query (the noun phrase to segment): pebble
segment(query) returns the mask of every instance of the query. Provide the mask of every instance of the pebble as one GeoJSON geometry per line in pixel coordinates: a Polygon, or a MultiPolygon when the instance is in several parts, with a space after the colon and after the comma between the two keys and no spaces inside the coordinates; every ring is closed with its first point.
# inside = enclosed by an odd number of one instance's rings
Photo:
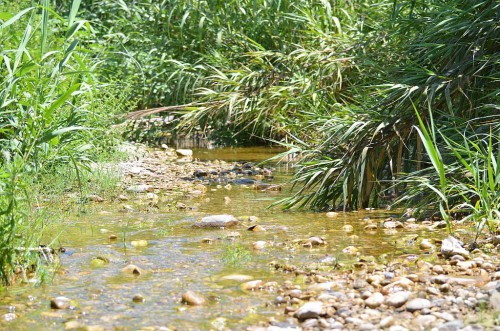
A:
{"type": "Polygon", "coordinates": [[[132,264],[130,264],[128,265],[122,269],[122,272],[127,274],[140,275],[143,273],[143,270],[137,266],[132,264]]]}
{"type": "Polygon", "coordinates": [[[181,302],[188,305],[195,306],[202,305],[206,303],[206,302],[205,298],[204,298],[198,294],[192,291],[186,291],[182,296],[181,302]]]}
{"type": "Polygon", "coordinates": [[[420,298],[415,298],[407,303],[406,308],[408,311],[412,312],[424,309],[426,308],[430,308],[432,305],[430,301],[426,299],[420,298]]]}
{"type": "Polygon", "coordinates": [[[317,318],[321,315],[323,308],[323,303],[319,301],[309,301],[311,302],[307,302],[298,309],[295,311],[294,315],[297,319],[302,320],[313,318],[317,318]]]}
{"type": "Polygon", "coordinates": [[[440,325],[437,329],[439,331],[456,331],[461,330],[464,326],[464,325],[463,321],[459,320],[453,320],[440,325]]]}
{"type": "Polygon", "coordinates": [[[368,307],[372,308],[376,308],[383,304],[384,302],[384,297],[381,293],[377,292],[368,297],[365,301],[365,303],[368,307]]]}
{"type": "Polygon", "coordinates": [[[221,227],[227,228],[236,226],[240,222],[232,215],[213,215],[204,217],[193,225],[192,227],[197,228],[223,228],[221,227]]]}
{"type": "Polygon", "coordinates": [[[334,218],[340,215],[338,214],[340,213],[334,212],[328,212],[327,211],[326,216],[330,218],[334,218]]]}
{"type": "Polygon", "coordinates": [[[342,229],[345,232],[350,232],[354,231],[354,229],[352,225],[347,224],[343,226],[342,229]]]}
{"type": "Polygon", "coordinates": [[[263,281],[261,280],[252,280],[254,281],[250,281],[240,284],[240,288],[243,290],[250,291],[252,291],[263,288],[263,281]]]}
{"type": "Polygon", "coordinates": [[[183,157],[192,157],[193,155],[193,151],[189,149],[177,149],[176,152],[177,155],[183,157]]]}
{"type": "Polygon", "coordinates": [[[59,297],[52,298],[50,302],[50,307],[53,309],[69,309],[71,305],[71,300],[68,298],[63,296],[59,296],[59,297]]]}
{"type": "Polygon", "coordinates": [[[408,300],[410,296],[410,292],[404,291],[400,291],[392,294],[387,298],[386,303],[387,305],[398,308],[404,305],[408,300]]]}

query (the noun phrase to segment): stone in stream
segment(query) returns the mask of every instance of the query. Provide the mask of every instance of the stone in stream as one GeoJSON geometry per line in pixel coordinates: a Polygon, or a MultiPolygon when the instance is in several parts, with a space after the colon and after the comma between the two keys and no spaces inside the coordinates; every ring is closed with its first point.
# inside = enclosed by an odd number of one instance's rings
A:
{"type": "Polygon", "coordinates": [[[188,305],[195,306],[202,305],[206,303],[206,302],[205,298],[204,298],[198,294],[192,291],[186,291],[182,296],[181,302],[188,305]]]}
{"type": "Polygon", "coordinates": [[[467,250],[462,247],[463,243],[457,239],[451,236],[448,237],[442,241],[441,250],[442,255],[448,258],[457,255],[464,256],[462,257],[468,258],[470,254],[467,250]]]}
{"type": "Polygon", "coordinates": [[[50,302],[50,307],[53,309],[69,309],[71,306],[71,301],[69,298],[61,296],[53,298],[52,298],[50,302]]]}
{"type": "Polygon", "coordinates": [[[408,301],[410,294],[410,292],[404,291],[400,291],[392,294],[386,299],[386,304],[393,307],[398,308],[402,306],[408,301]]]}
{"type": "Polygon", "coordinates": [[[132,264],[130,264],[128,265],[122,269],[122,272],[128,274],[132,274],[138,276],[142,274],[143,272],[143,270],[137,266],[132,264]]]}
{"type": "Polygon", "coordinates": [[[354,231],[354,229],[352,225],[347,224],[343,226],[342,229],[345,232],[350,232],[354,231]]]}
{"type": "Polygon", "coordinates": [[[192,157],[193,155],[193,151],[189,149],[177,149],[176,152],[178,156],[185,157],[192,157]]]}
{"type": "Polygon", "coordinates": [[[213,215],[204,217],[200,220],[191,226],[194,228],[227,228],[236,226],[240,222],[232,215],[213,215]]]}
{"type": "Polygon", "coordinates": [[[222,280],[236,281],[241,282],[248,281],[253,279],[253,277],[249,275],[237,274],[230,274],[232,275],[227,275],[220,278],[222,280]]]}
{"type": "Polygon", "coordinates": [[[415,298],[407,303],[406,309],[411,312],[413,312],[424,309],[429,308],[431,308],[432,305],[430,301],[426,299],[420,298],[415,298]]]}
{"type": "Polygon", "coordinates": [[[314,318],[318,318],[322,313],[323,307],[323,303],[319,301],[309,301],[311,302],[307,302],[298,309],[295,311],[294,316],[295,317],[300,320],[304,320],[314,318]]]}
{"type": "Polygon", "coordinates": [[[241,284],[240,287],[243,290],[249,291],[253,291],[258,289],[262,289],[264,284],[262,280],[252,280],[254,281],[249,281],[241,284]]]}

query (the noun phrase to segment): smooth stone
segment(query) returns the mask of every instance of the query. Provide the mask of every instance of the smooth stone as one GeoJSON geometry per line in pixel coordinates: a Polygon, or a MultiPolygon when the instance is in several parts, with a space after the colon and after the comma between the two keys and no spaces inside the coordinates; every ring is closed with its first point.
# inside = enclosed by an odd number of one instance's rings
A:
{"type": "Polygon", "coordinates": [[[243,290],[250,291],[263,288],[263,281],[261,280],[252,280],[254,281],[250,281],[240,284],[240,288],[243,290]]]}
{"type": "Polygon", "coordinates": [[[52,298],[50,302],[50,307],[53,309],[69,309],[71,305],[71,301],[69,298],[61,296],[53,298],[52,298]]]}
{"type": "Polygon", "coordinates": [[[204,298],[198,294],[192,291],[186,291],[182,296],[181,302],[188,305],[195,306],[202,305],[206,303],[206,302],[205,298],[204,298]]]}
{"type": "Polygon", "coordinates": [[[439,331],[456,331],[461,330],[464,326],[464,325],[463,321],[459,320],[453,320],[440,325],[437,329],[439,331]]]}
{"type": "Polygon", "coordinates": [[[446,257],[451,257],[455,255],[459,255],[468,258],[470,254],[467,250],[462,247],[462,242],[461,242],[457,239],[451,236],[449,236],[442,241],[441,250],[442,255],[446,257]]]}
{"type": "Polygon", "coordinates": [[[311,291],[315,292],[328,291],[334,288],[338,285],[334,282],[325,282],[323,283],[316,283],[309,286],[308,285],[308,290],[311,291]]]}
{"type": "Polygon", "coordinates": [[[241,282],[248,281],[253,279],[253,277],[249,275],[237,274],[230,274],[232,275],[227,275],[220,278],[222,280],[236,281],[241,282]]]}
{"type": "Polygon", "coordinates": [[[393,316],[388,316],[382,319],[381,320],[379,324],[381,328],[387,328],[395,324],[395,320],[393,316]]]}
{"type": "Polygon", "coordinates": [[[369,307],[373,309],[378,307],[384,303],[384,297],[382,293],[376,292],[371,295],[365,300],[365,304],[369,307]]]}
{"type": "Polygon", "coordinates": [[[431,315],[418,315],[412,322],[412,324],[416,326],[420,329],[425,330],[429,329],[429,328],[437,319],[435,316],[431,315]]]}
{"type": "Polygon", "coordinates": [[[420,298],[415,298],[407,303],[406,308],[408,311],[412,312],[428,308],[431,308],[432,305],[430,301],[426,299],[420,298]]]}
{"type": "Polygon", "coordinates": [[[424,250],[433,248],[435,246],[430,242],[431,241],[427,239],[423,239],[420,243],[419,247],[424,250]]]}
{"type": "Polygon", "coordinates": [[[348,225],[344,225],[342,228],[343,231],[346,232],[350,232],[354,231],[354,229],[352,225],[346,224],[348,225]]]}
{"type": "Polygon", "coordinates": [[[323,303],[319,301],[309,301],[311,302],[307,302],[298,309],[295,311],[294,315],[297,319],[302,320],[313,318],[317,318],[321,315],[323,308],[323,303]]]}
{"type": "Polygon", "coordinates": [[[387,298],[386,303],[389,307],[390,306],[398,308],[402,306],[407,302],[409,298],[411,293],[406,291],[399,291],[401,292],[396,292],[392,294],[387,298]]]}
{"type": "Polygon", "coordinates": [[[133,240],[135,241],[131,241],[131,245],[134,247],[138,248],[139,247],[146,247],[148,244],[147,240],[133,240]]]}
{"type": "Polygon", "coordinates": [[[176,152],[178,156],[185,157],[192,157],[193,155],[193,151],[190,149],[177,149],[176,152]]]}
{"type": "Polygon", "coordinates": [[[122,272],[127,274],[140,275],[143,273],[143,270],[137,266],[132,264],[130,264],[128,265],[122,269],[122,272]]]}
{"type": "Polygon", "coordinates": [[[252,244],[252,248],[256,250],[260,250],[266,247],[267,246],[267,242],[265,241],[257,241],[252,244]]]}
{"type": "Polygon", "coordinates": [[[239,222],[234,216],[225,214],[227,215],[215,215],[203,217],[201,220],[192,225],[192,227],[197,228],[220,228],[224,227],[225,228],[237,226],[239,222]]]}
{"type": "Polygon", "coordinates": [[[340,213],[334,212],[328,212],[327,211],[326,216],[330,218],[334,218],[340,215],[338,214],[340,213]]]}
{"type": "Polygon", "coordinates": [[[268,231],[262,226],[260,225],[257,225],[253,226],[247,229],[250,231],[255,232],[264,232],[268,231]]]}

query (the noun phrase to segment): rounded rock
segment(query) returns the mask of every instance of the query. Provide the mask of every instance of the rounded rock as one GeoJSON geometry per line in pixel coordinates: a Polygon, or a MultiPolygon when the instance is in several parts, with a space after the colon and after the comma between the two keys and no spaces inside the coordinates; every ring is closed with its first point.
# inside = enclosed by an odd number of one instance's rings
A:
{"type": "Polygon", "coordinates": [[[195,306],[202,305],[206,303],[206,302],[205,298],[204,298],[198,294],[192,291],[186,291],[182,296],[181,302],[188,305],[195,306]]]}
{"type": "Polygon", "coordinates": [[[429,300],[421,298],[416,298],[408,302],[406,307],[407,311],[414,312],[419,310],[431,308],[432,306],[431,302],[429,300]]]}

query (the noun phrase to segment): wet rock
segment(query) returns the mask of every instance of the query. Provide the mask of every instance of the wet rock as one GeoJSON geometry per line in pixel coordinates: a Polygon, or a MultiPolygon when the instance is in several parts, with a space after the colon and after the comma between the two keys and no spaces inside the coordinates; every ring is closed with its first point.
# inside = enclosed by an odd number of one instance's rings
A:
{"type": "Polygon", "coordinates": [[[132,264],[130,264],[128,265],[122,269],[122,272],[126,274],[130,274],[137,275],[137,276],[143,274],[143,270],[137,266],[132,264]]]}
{"type": "Polygon", "coordinates": [[[145,299],[142,295],[138,294],[137,294],[133,296],[132,301],[136,303],[142,303],[146,300],[145,299]]]}
{"type": "Polygon", "coordinates": [[[400,291],[392,294],[387,297],[386,303],[389,307],[390,306],[398,308],[402,306],[407,302],[409,298],[411,293],[406,291],[400,291]]]}
{"type": "Polygon", "coordinates": [[[365,301],[366,306],[373,309],[378,307],[384,303],[384,297],[381,293],[377,292],[368,297],[365,301]]]}
{"type": "Polygon", "coordinates": [[[255,290],[262,289],[264,284],[262,280],[252,280],[254,281],[249,281],[241,284],[240,287],[243,290],[247,291],[251,291],[255,290]]]}
{"type": "Polygon", "coordinates": [[[321,246],[326,245],[326,241],[322,238],[313,236],[313,237],[308,238],[304,243],[303,246],[321,246]]]}
{"type": "Polygon", "coordinates": [[[341,251],[345,254],[352,255],[358,255],[359,253],[358,249],[356,247],[352,246],[347,246],[341,251]]]}
{"type": "Polygon", "coordinates": [[[431,242],[431,241],[427,239],[423,239],[420,243],[419,247],[424,250],[432,249],[434,246],[431,242]]]}
{"type": "Polygon", "coordinates": [[[335,212],[328,212],[327,211],[326,216],[330,218],[334,218],[339,216],[339,213],[335,212]]]}
{"type": "Polygon", "coordinates": [[[431,307],[432,305],[430,301],[426,299],[420,298],[415,298],[407,303],[406,308],[408,311],[412,312],[424,309],[427,309],[431,307]]]}
{"type": "Polygon", "coordinates": [[[204,217],[201,220],[192,225],[192,227],[197,228],[223,228],[221,227],[227,228],[236,226],[239,222],[238,221],[234,216],[230,215],[214,215],[210,216],[204,217]]]}
{"type": "Polygon", "coordinates": [[[352,232],[354,229],[352,225],[346,224],[348,225],[344,225],[342,228],[343,231],[346,232],[352,232]]]}
{"type": "Polygon", "coordinates": [[[50,307],[53,309],[70,309],[71,305],[71,301],[69,298],[61,296],[53,298],[50,301],[50,307]]]}
{"type": "Polygon", "coordinates": [[[404,226],[401,222],[397,221],[388,220],[383,223],[384,228],[389,229],[405,228],[404,227],[404,226]]]}
{"type": "Polygon", "coordinates": [[[228,275],[221,277],[221,280],[225,280],[242,282],[252,280],[253,278],[253,277],[249,275],[237,274],[230,274],[232,275],[228,275]]]}
{"type": "Polygon", "coordinates": [[[148,245],[148,241],[146,240],[133,240],[135,241],[131,241],[131,246],[138,248],[141,247],[146,247],[148,245]]]}
{"type": "Polygon", "coordinates": [[[307,302],[298,309],[295,311],[294,316],[295,317],[300,320],[304,320],[312,318],[317,318],[321,315],[323,308],[323,303],[319,301],[309,301],[311,302],[307,302]]]}
{"type": "Polygon", "coordinates": [[[446,257],[451,257],[455,255],[459,255],[468,258],[470,254],[469,253],[469,252],[462,247],[463,243],[457,239],[451,236],[448,237],[442,241],[441,250],[442,255],[446,257]]]}
{"type": "Polygon", "coordinates": [[[254,232],[265,232],[267,231],[263,226],[259,225],[256,225],[249,227],[247,230],[254,232]]]}
{"type": "Polygon", "coordinates": [[[109,259],[106,258],[101,256],[100,256],[93,258],[90,263],[91,267],[95,268],[99,268],[104,266],[108,264],[109,264],[109,259]]]}
{"type": "Polygon", "coordinates": [[[177,155],[181,157],[192,157],[193,155],[193,151],[189,149],[177,149],[176,152],[177,155]]]}
{"type": "Polygon", "coordinates": [[[374,223],[369,223],[371,224],[367,224],[364,228],[365,231],[373,231],[377,230],[378,226],[374,223]]]}
{"type": "Polygon", "coordinates": [[[112,234],[108,236],[108,239],[111,240],[117,240],[118,237],[116,235],[112,234]]]}
{"type": "Polygon", "coordinates": [[[202,305],[206,303],[206,302],[205,298],[196,293],[192,291],[186,291],[182,296],[181,302],[188,305],[195,306],[202,305]]]}

